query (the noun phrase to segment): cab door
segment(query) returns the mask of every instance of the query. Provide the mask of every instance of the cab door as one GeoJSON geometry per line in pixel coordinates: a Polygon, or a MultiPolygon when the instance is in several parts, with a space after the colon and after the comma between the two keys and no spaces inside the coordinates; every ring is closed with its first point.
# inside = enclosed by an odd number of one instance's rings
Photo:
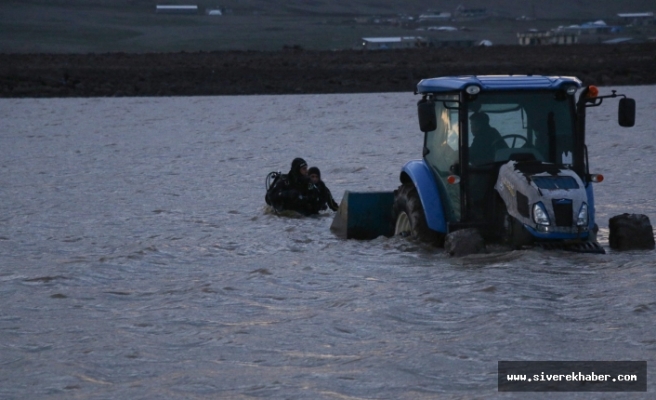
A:
{"type": "Polygon", "coordinates": [[[424,147],[424,159],[431,168],[436,179],[440,196],[443,202],[447,222],[456,222],[461,220],[461,185],[457,183],[451,184],[447,182],[447,176],[460,174],[460,143],[458,95],[450,95],[441,97],[435,101],[437,128],[425,134],[424,147]]]}

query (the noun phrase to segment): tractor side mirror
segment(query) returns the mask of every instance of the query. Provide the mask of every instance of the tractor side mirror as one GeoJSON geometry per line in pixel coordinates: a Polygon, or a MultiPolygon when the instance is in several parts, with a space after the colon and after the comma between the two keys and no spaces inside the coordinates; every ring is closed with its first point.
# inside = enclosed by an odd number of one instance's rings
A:
{"type": "Polygon", "coordinates": [[[435,108],[435,104],[433,101],[422,99],[417,104],[420,130],[423,132],[428,132],[433,131],[437,129],[437,118],[435,108]]]}
{"type": "Polygon", "coordinates": [[[631,98],[622,98],[619,100],[618,117],[618,122],[620,126],[625,127],[633,127],[635,123],[635,100],[631,98]]]}

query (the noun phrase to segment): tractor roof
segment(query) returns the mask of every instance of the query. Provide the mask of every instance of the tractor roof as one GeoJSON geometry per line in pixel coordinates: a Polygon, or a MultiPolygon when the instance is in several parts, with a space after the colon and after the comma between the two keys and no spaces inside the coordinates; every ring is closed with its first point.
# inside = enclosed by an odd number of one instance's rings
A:
{"type": "Polygon", "coordinates": [[[488,90],[495,91],[518,90],[542,90],[557,89],[562,87],[562,85],[573,85],[580,89],[581,81],[575,77],[548,76],[534,75],[473,75],[471,76],[454,76],[425,79],[421,80],[417,86],[417,93],[434,93],[459,91],[471,85],[477,85],[484,91],[488,90]]]}

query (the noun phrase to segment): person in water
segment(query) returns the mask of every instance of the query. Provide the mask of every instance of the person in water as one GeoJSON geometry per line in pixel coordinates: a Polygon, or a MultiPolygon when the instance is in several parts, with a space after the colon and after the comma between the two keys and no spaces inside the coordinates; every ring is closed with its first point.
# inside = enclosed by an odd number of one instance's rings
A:
{"type": "Polygon", "coordinates": [[[318,167],[312,167],[308,169],[308,174],[311,181],[319,190],[320,201],[319,210],[325,210],[329,208],[333,211],[337,211],[339,206],[335,201],[330,191],[325,184],[321,179],[321,173],[318,167]]]}
{"type": "Polygon", "coordinates": [[[308,169],[306,161],[301,158],[295,158],[292,162],[290,170],[286,175],[281,175],[277,176],[267,191],[265,198],[266,202],[270,205],[277,211],[290,210],[298,212],[305,215],[315,214],[319,212],[320,208],[320,193],[318,189],[310,180],[308,176],[308,169]]]}

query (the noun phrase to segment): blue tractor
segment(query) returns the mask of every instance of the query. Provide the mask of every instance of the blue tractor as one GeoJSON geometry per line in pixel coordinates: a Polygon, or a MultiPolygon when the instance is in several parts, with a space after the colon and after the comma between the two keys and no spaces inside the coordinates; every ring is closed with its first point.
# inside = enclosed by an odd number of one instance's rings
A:
{"type": "Polygon", "coordinates": [[[618,124],[627,128],[635,124],[635,101],[615,92],[601,96],[595,86],[582,87],[581,80],[573,77],[508,75],[504,76],[464,76],[424,79],[418,83],[416,93],[422,96],[418,104],[419,127],[424,134],[423,157],[405,164],[400,175],[401,185],[393,194],[393,210],[390,223],[394,234],[409,236],[441,246],[447,233],[465,228],[476,228],[487,241],[501,242],[516,248],[531,244],[588,252],[604,252],[596,240],[595,206],[592,183],[602,181],[602,175],[590,174],[585,134],[586,108],[600,106],[605,99],[619,97],[618,124]]]}

